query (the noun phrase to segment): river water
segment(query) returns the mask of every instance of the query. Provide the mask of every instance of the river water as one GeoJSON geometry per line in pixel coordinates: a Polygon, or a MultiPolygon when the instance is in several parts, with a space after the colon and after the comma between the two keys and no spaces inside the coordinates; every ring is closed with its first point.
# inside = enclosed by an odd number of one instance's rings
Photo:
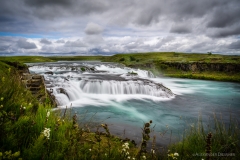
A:
{"type": "Polygon", "coordinates": [[[192,125],[201,117],[206,126],[215,114],[226,123],[229,123],[230,115],[239,119],[240,111],[240,84],[236,83],[185,79],[156,77],[150,72],[138,69],[133,69],[122,66],[118,64],[97,62],[66,62],[45,63],[40,63],[28,64],[30,72],[40,74],[44,76],[47,89],[52,91],[58,103],[58,108],[66,108],[71,106],[71,110],[78,115],[79,121],[83,121],[101,123],[107,123],[112,133],[123,138],[127,137],[134,140],[139,143],[141,139],[141,128],[146,121],[153,120],[153,130],[152,135],[157,135],[157,145],[166,145],[174,141],[180,140],[184,130],[192,125]]]}

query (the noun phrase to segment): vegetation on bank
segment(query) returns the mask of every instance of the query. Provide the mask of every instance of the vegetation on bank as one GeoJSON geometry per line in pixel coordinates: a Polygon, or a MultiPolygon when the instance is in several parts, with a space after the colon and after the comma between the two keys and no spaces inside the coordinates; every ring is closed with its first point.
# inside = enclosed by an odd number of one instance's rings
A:
{"type": "MultiPolygon", "coordinates": [[[[15,63],[6,60],[0,62],[0,145],[0,159],[87,159],[97,159],[101,160],[108,159],[118,159],[116,160],[135,159],[165,159],[169,160],[176,159],[228,159],[238,159],[240,156],[240,135],[239,122],[231,118],[229,124],[225,124],[214,116],[214,124],[204,125],[201,120],[193,124],[182,133],[184,139],[177,143],[169,145],[167,148],[162,149],[155,145],[156,137],[150,137],[152,122],[144,124],[142,132],[142,143],[136,146],[130,141],[121,139],[112,135],[106,124],[100,124],[92,123],[90,119],[87,123],[81,123],[81,119],[84,115],[71,114],[71,110],[52,110],[47,100],[41,104],[32,95],[21,83],[19,73],[17,69],[22,69],[27,66],[21,63],[15,63]],[[95,128],[96,132],[89,132],[95,128]]],[[[33,57],[27,57],[29,61],[33,57]]],[[[25,56],[22,61],[26,60],[25,56]]],[[[41,58],[37,58],[36,62],[41,58]]]]}
{"type": "Polygon", "coordinates": [[[240,56],[229,55],[205,54],[191,54],[171,52],[163,52],[159,53],[151,53],[119,54],[112,56],[108,57],[103,61],[108,61],[120,63],[124,64],[129,67],[145,69],[147,70],[151,70],[155,75],[162,76],[174,77],[195,79],[214,80],[221,81],[225,81],[240,82],[240,56]]]}
{"type": "Polygon", "coordinates": [[[72,57],[66,56],[48,57],[34,56],[5,57],[0,57],[0,61],[13,62],[42,62],[65,61],[63,60],[72,61],[82,60],[91,61],[97,61],[112,62],[121,63],[129,67],[138,68],[144,69],[152,71],[155,75],[162,76],[176,77],[183,78],[197,79],[212,80],[223,81],[240,82],[240,56],[228,55],[221,55],[208,53],[204,54],[195,54],[171,52],[161,52],[157,53],[153,52],[154,53],[146,53],[124,54],[119,54],[111,56],[76,56],[72,57]]]}

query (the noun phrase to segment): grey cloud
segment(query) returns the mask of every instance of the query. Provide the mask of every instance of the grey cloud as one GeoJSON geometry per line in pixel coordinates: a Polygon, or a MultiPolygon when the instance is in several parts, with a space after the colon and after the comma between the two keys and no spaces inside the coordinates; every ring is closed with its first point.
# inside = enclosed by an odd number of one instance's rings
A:
{"type": "Polygon", "coordinates": [[[78,39],[79,40],[73,41],[67,41],[65,44],[66,47],[86,47],[86,46],[82,41],[78,39]]]}
{"type": "Polygon", "coordinates": [[[161,10],[159,6],[155,6],[155,7],[148,8],[144,10],[140,11],[140,13],[138,13],[138,15],[135,21],[135,23],[142,25],[147,25],[151,24],[155,22],[159,22],[159,16],[161,12],[161,10]]]}
{"type": "Polygon", "coordinates": [[[191,29],[189,26],[189,24],[185,24],[177,25],[179,24],[175,24],[171,27],[170,32],[173,33],[177,33],[182,34],[191,33],[192,30],[191,29]]]}
{"type": "Polygon", "coordinates": [[[155,46],[156,47],[158,48],[166,44],[167,43],[171,42],[171,41],[175,40],[175,38],[171,36],[166,36],[168,37],[160,38],[159,39],[159,40],[155,46]]]}
{"type": "Polygon", "coordinates": [[[213,32],[208,34],[210,37],[218,38],[222,38],[230,36],[239,35],[240,35],[240,24],[238,25],[226,28],[215,29],[213,32]]]}
{"type": "Polygon", "coordinates": [[[61,39],[59,40],[57,40],[56,43],[65,43],[65,41],[61,39]]]}
{"type": "Polygon", "coordinates": [[[24,8],[23,3],[22,1],[10,0],[8,1],[1,1],[0,10],[0,31],[5,32],[10,32],[21,33],[25,31],[26,31],[26,29],[32,28],[32,22],[33,22],[29,15],[29,11],[25,6],[24,8]]]}
{"type": "Polygon", "coordinates": [[[213,10],[213,14],[209,17],[211,17],[208,23],[207,22],[207,27],[211,27],[222,28],[233,25],[233,24],[238,23],[240,22],[239,16],[240,14],[240,1],[233,1],[232,3],[228,3],[224,5],[218,7],[213,10]]]}
{"type": "Polygon", "coordinates": [[[167,6],[165,9],[165,11],[169,13],[176,20],[185,20],[189,18],[197,18],[201,17],[210,12],[211,12],[211,9],[218,5],[218,0],[210,0],[212,1],[206,0],[195,1],[187,0],[181,0],[179,1],[177,0],[167,1],[167,6]]]}
{"type": "Polygon", "coordinates": [[[25,39],[19,39],[17,43],[18,47],[25,49],[34,49],[38,47],[34,44],[36,43],[29,42],[25,39]]]}
{"type": "Polygon", "coordinates": [[[63,6],[70,5],[72,4],[73,0],[25,0],[25,3],[28,5],[33,6],[37,6],[52,5],[59,5],[63,6]]]}
{"type": "Polygon", "coordinates": [[[94,13],[100,13],[105,11],[108,10],[108,3],[104,1],[91,0],[85,1],[86,0],[81,1],[77,0],[25,0],[26,4],[29,6],[34,8],[34,10],[32,10],[33,15],[42,19],[53,19],[61,17],[68,17],[70,16],[74,18],[75,17],[86,15],[94,13]]]}
{"type": "Polygon", "coordinates": [[[9,45],[0,45],[0,51],[4,51],[6,50],[11,46],[9,45]]]}
{"type": "Polygon", "coordinates": [[[108,52],[103,49],[99,47],[100,48],[92,48],[88,50],[88,53],[94,55],[109,55],[114,54],[112,52],[108,52]]]}
{"type": "Polygon", "coordinates": [[[240,49],[240,40],[233,42],[227,47],[230,49],[240,49]]]}
{"type": "Polygon", "coordinates": [[[13,52],[15,49],[16,40],[14,38],[10,37],[0,37],[0,52],[4,53],[9,52],[13,52]]]}
{"type": "MultiPolygon", "coordinates": [[[[103,24],[120,24],[124,26],[131,24],[138,27],[140,26],[147,27],[157,23],[166,24],[164,23],[183,21],[187,24],[191,23],[195,19],[201,19],[202,17],[206,17],[205,22],[208,28],[221,26],[225,26],[226,21],[228,25],[232,25],[238,23],[239,19],[238,17],[240,10],[238,6],[240,6],[240,0],[203,0],[199,1],[185,0],[150,0],[152,2],[135,0],[130,1],[126,0],[116,1],[108,0],[104,1],[92,0],[85,1],[71,0],[26,0],[22,1],[14,0],[10,0],[1,2],[0,11],[1,15],[0,20],[0,31],[6,31],[40,33],[47,31],[45,30],[52,31],[59,30],[64,32],[66,30],[72,30],[72,34],[77,32],[77,28],[71,28],[67,25],[60,28],[54,27],[48,27],[54,24],[57,24],[65,19],[67,21],[65,22],[79,20],[78,23],[86,23],[86,19],[102,21],[103,24]],[[222,15],[228,15],[229,18],[220,17],[221,13],[221,9],[223,11],[222,15]],[[46,24],[43,27],[42,23],[46,24]]],[[[186,33],[187,30],[183,28],[173,28],[172,31],[174,32],[186,33]]],[[[86,34],[95,34],[95,31],[90,30],[86,30],[86,34]]],[[[205,26],[202,26],[202,32],[198,34],[204,34],[205,26]]]]}
{"type": "Polygon", "coordinates": [[[93,35],[102,33],[103,30],[101,26],[95,23],[91,23],[93,22],[89,23],[88,23],[85,29],[85,33],[89,35],[93,35]]]}
{"type": "Polygon", "coordinates": [[[53,43],[52,42],[44,38],[40,40],[40,43],[48,45],[53,43]]]}
{"type": "Polygon", "coordinates": [[[92,45],[98,45],[104,43],[104,40],[101,35],[87,35],[86,38],[85,36],[83,40],[89,44],[92,45]]]}
{"type": "Polygon", "coordinates": [[[54,56],[52,55],[57,56],[70,55],[76,56],[77,52],[65,52],[61,53],[51,52],[40,52],[37,54],[45,56],[54,56]]]}

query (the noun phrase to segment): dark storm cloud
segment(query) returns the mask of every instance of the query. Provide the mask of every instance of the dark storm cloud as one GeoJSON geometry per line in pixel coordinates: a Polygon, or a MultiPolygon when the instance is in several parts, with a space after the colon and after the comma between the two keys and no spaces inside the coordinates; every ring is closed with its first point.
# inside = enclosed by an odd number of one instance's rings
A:
{"type": "Polygon", "coordinates": [[[203,17],[201,16],[205,16],[203,15],[210,13],[213,8],[220,5],[221,7],[222,3],[224,6],[225,2],[223,1],[229,1],[227,0],[202,0],[198,1],[184,0],[176,1],[175,0],[175,5],[174,3],[173,7],[177,13],[177,15],[182,16],[203,17]]]}
{"type": "Polygon", "coordinates": [[[227,47],[230,49],[240,49],[240,40],[239,40],[235,42],[233,42],[227,47]]]}
{"type": "Polygon", "coordinates": [[[18,40],[17,44],[19,48],[28,49],[34,49],[38,47],[34,44],[36,43],[29,42],[25,39],[22,38],[18,40]]]}
{"type": "Polygon", "coordinates": [[[209,17],[211,17],[208,23],[207,22],[207,27],[223,28],[229,26],[230,26],[236,23],[239,23],[240,21],[239,17],[240,13],[240,1],[235,1],[228,3],[227,3],[224,5],[218,7],[213,10],[213,14],[209,17]]]}
{"type": "Polygon", "coordinates": [[[140,12],[137,17],[135,21],[135,23],[142,25],[148,25],[155,22],[159,22],[159,16],[161,12],[161,10],[159,6],[155,6],[147,8],[144,10],[140,11],[140,12]]]}
{"type": "MultiPolygon", "coordinates": [[[[160,23],[184,21],[188,23],[194,20],[205,16],[206,26],[209,27],[222,27],[238,23],[240,21],[238,17],[240,14],[240,0],[202,0],[198,1],[188,0],[150,0],[152,2],[135,0],[130,1],[126,0],[117,1],[109,0],[104,1],[92,0],[25,0],[23,1],[11,0],[1,2],[0,11],[0,22],[8,22],[12,21],[17,22],[25,20],[25,23],[30,22],[32,18],[34,23],[41,23],[35,20],[38,18],[45,20],[55,20],[50,23],[56,23],[64,18],[68,18],[67,21],[71,21],[74,19],[88,18],[90,15],[106,23],[111,22],[116,23],[120,23],[124,25],[133,24],[144,26],[152,25],[156,23],[160,23]]],[[[32,29],[28,27],[30,31],[32,29]]],[[[174,30],[180,30],[179,28],[174,30]]],[[[34,27],[35,25],[30,26],[34,27]]]]}
{"type": "Polygon", "coordinates": [[[63,6],[70,5],[72,4],[73,0],[25,0],[25,3],[28,5],[33,6],[37,6],[52,5],[59,5],[63,6]]]}
{"type": "Polygon", "coordinates": [[[224,38],[224,37],[240,35],[240,24],[238,25],[225,28],[215,29],[212,33],[208,34],[212,37],[217,38],[224,38]]]}
{"type": "Polygon", "coordinates": [[[182,34],[191,33],[191,27],[190,29],[189,24],[182,25],[178,25],[176,24],[172,26],[170,30],[171,33],[177,33],[182,34]]]}
{"type": "Polygon", "coordinates": [[[48,45],[53,43],[52,42],[44,38],[40,40],[40,43],[48,45]]]}
{"type": "Polygon", "coordinates": [[[43,0],[25,0],[26,6],[31,7],[33,8],[32,13],[37,17],[43,19],[52,19],[62,17],[71,16],[75,17],[76,16],[81,16],[93,13],[99,13],[103,12],[107,10],[107,5],[104,1],[90,0],[43,0]]]}

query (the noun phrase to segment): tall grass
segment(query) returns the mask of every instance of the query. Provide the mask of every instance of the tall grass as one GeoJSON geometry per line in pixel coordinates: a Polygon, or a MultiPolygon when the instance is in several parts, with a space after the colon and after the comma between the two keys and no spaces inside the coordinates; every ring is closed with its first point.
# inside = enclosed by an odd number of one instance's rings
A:
{"type": "Polygon", "coordinates": [[[230,116],[229,123],[225,123],[220,118],[213,114],[213,119],[211,119],[207,125],[202,122],[201,116],[199,116],[199,120],[194,124],[191,124],[189,128],[185,131],[184,136],[182,141],[178,143],[170,145],[169,149],[173,151],[178,151],[181,159],[204,159],[209,156],[213,159],[238,159],[240,156],[240,135],[239,122],[235,119],[230,116]],[[208,147],[208,140],[210,134],[211,142],[208,147]],[[206,151],[210,149],[208,148],[212,149],[210,155],[206,151]]]}

